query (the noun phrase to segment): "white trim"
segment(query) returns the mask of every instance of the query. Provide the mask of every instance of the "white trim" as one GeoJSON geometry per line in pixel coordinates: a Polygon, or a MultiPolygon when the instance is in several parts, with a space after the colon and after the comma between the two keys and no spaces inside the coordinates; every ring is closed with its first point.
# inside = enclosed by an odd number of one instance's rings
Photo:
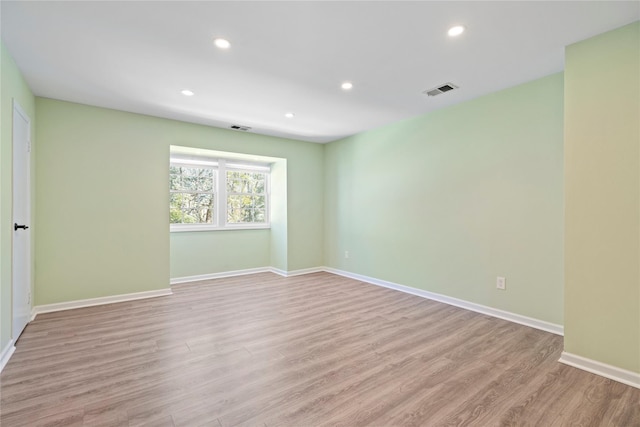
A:
{"type": "Polygon", "coordinates": [[[164,289],[117,295],[95,298],[65,302],[42,305],[34,307],[35,317],[39,314],[73,309],[121,302],[165,296],[172,295],[173,291],[169,288],[164,289]]]}
{"type": "MultiPolygon", "coordinates": [[[[285,277],[291,277],[303,275],[320,272],[327,272],[327,268],[325,267],[314,267],[312,268],[300,269],[296,270],[286,271],[286,272],[281,270],[277,271],[274,271],[275,273],[283,275],[285,277]]],[[[275,270],[277,269],[272,269],[275,270]]]]}
{"type": "Polygon", "coordinates": [[[633,372],[597,361],[563,351],[558,362],[613,380],[640,389],[640,373],[633,372]]]}
{"type": "MultiPolygon", "coordinates": [[[[12,105],[15,110],[30,124],[28,125],[31,125],[31,120],[30,118],[15,98],[12,98],[12,105]]],[[[31,126],[29,126],[28,138],[30,142],[31,140],[31,132],[30,128],[31,126]]]]}
{"type": "Polygon", "coordinates": [[[218,231],[243,230],[254,230],[263,229],[267,230],[271,228],[271,223],[257,223],[235,224],[230,224],[223,227],[210,224],[170,224],[170,233],[179,232],[187,232],[218,231]]]}
{"type": "Polygon", "coordinates": [[[2,352],[0,356],[0,372],[3,372],[2,371],[17,348],[14,345],[14,340],[12,339],[5,347],[2,351],[2,352]]]}
{"type": "Polygon", "coordinates": [[[206,274],[173,278],[169,281],[171,285],[198,281],[208,280],[231,277],[268,272],[276,272],[270,267],[262,267],[260,268],[255,268],[223,272],[206,274]]]}
{"type": "Polygon", "coordinates": [[[260,273],[269,272],[285,277],[290,277],[314,273],[321,272],[326,272],[328,271],[326,267],[317,267],[295,270],[287,271],[273,267],[262,267],[260,268],[256,268],[223,272],[173,278],[170,281],[171,285],[191,282],[224,278],[260,273]]]}
{"type": "Polygon", "coordinates": [[[273,267],[269,267],[268,270],[271,272],[275,274],[277,274],[283,277],[288,277],[288,275],[287,271],[273,267]]]}
{"type": "Polygon", "coordinates": [[[392,289],[451,305],[494,317],[531,327],[555,334],[559,335],[563,335],[564,329],[562,325],[555,324],[510,312],[505,311],[459,299],[415,288],[357,274],[332,268],[325,267],[324,271],[375,285],[392,289]]]}
{"type": "Polygon", "coordinates": [[[205,168],[216,169],[218,165],[218,161],[206,158],[196,158],[190,159],[170,157],[170,165],[180,167],[190,167],[199,166],[205,168]]]}
{"type": "Polygon", "coordinates": [[[227,159],[226,164],[227,169],[245,171],[249,171],[264,172],[269,174],[271,170],[271,164],[267,163],[263,163],[259,164],[255,163],[233,163],[233,160],[230,164],[227,159]]]}

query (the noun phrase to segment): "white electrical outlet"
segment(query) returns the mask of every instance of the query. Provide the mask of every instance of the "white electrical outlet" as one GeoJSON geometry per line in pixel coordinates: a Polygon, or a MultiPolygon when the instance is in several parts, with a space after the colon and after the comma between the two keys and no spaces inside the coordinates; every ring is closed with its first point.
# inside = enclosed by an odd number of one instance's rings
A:
{"type": "Polygon", "coordinates": [[[497,279],[496,284],[496,288],[502,290],[506,290],[506,279],[507,278],[498,276],[497,279]]]}
{"type": "Polygon", "coordinates": [[[349,251],[345,251],[344,255],[345,259],[348,259],[349,257],[349,251]]]}

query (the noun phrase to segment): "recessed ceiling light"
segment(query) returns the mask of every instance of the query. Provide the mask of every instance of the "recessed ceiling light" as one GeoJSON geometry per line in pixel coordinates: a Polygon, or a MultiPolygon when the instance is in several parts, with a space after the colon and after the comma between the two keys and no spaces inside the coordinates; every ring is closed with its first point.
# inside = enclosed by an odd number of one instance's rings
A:
{"type": "Polygon", "coordinates": [[[186,96],[193,96],[194,94],[194,92],[190,90],[186,89],[184,90],[182,90],[181,93],[186,96]]]}
{"type": "Polygon", "coordinates": [[[294,113],[290,112],[289,112],[285,114],[285,117],[288,118],[292,118],[296,115],[294,113]]]}
{"type": "Polygon", "coordinates": [[[461,34],[465,31],[465,27],[463,26],[452,26],[448,31],[448,35],[452,37],[453,37],[457,36],[461,34]]]}
{"type": "Polygon", "coordinates": [[[344,90],[348,90],[352,89],[353,85],[351,82],[344,82],[343,84],[342,82],[341,88],[344,90]]]}
{"type": "Polygon", "coordinates": [[[214,44],[218,47],[222,49],[228,49],[230,46],[230,42],[227,40],[223,38],[218,38],[214,39],[214,44]]]}

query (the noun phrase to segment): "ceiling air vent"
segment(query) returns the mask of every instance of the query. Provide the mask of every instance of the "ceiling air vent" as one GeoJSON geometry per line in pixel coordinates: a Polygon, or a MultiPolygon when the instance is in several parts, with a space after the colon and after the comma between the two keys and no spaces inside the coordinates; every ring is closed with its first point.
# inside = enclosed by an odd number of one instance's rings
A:
{"type": "Polygon", "coordinates": [[[231,124],[230,129],[241,131],[247,131],[251,129],[251,127],[239,125],[232,125],[231,124]]]}
{"type": "Polygon", "coordinates": [[[423,91],[423,93],[428,95],[429,96],[435,96],[458,88],[459,87],[451,83],[446,83],[442,85],[432,89],[423,91]]]}

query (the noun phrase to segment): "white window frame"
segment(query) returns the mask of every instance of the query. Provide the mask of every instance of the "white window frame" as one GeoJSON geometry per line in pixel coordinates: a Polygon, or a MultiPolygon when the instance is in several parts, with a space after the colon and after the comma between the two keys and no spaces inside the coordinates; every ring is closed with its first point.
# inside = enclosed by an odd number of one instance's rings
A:
{"type": "Polygon", "coordinates": [[[230,159],[196,157],[172,156],[170,160],[170,166],[187,167],[198,167],[211,168],[215,170],[215,187],[213,192],[215,203],[212,223],[186,224],[170,223],[170,232],[226,230],[269,229],[270,225],[270,164],[247,163],[230,159]],[[265,222],[257,223],[227,223],[227,171],[256,172],[261,172],[265,174],[265,222]]]}

